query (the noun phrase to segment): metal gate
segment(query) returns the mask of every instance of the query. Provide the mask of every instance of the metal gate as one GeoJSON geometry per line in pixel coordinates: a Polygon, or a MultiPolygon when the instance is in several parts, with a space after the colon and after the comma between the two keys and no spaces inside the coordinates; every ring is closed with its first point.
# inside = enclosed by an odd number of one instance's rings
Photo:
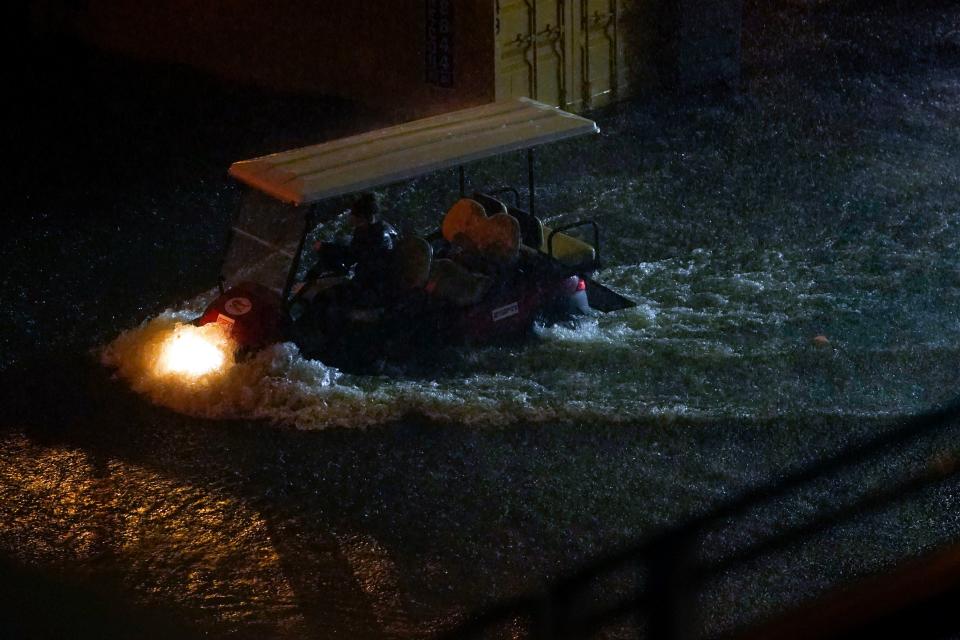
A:
{"type": "Polygon", "coordinates": [[[581,110],[607,103],[616,98],[621,89],[622,58],[620,42],[621,19],[624,0],[496,0],[497,99],[526,96],[570,110],[581,110]]]}

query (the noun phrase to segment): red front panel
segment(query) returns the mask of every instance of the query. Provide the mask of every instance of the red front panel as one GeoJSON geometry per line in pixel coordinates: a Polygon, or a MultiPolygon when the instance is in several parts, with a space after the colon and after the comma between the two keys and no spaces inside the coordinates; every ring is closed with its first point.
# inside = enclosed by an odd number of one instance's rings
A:
{"type": "Polygon", "coordinates": [[[255,283],[243,282],[223,293],[209,305],[199,320],[198,326],[216,322],[226,327],[231,337],[240,347],[259,348],[282,340],[284,326],[280,296],[269,289],[255,283]]]}

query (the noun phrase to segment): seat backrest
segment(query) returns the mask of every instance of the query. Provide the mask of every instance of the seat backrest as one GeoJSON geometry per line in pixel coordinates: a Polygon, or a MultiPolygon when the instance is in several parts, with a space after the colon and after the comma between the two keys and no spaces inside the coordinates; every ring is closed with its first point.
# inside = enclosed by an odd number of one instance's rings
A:
{"type": "Polygon", "coordinates": [[[472,241],[472,237],[476,228],[484,224],[487,217],[484,207],[473,199],[461,198],[448,210],[442,222],[441,229],[444,239],[451,243],[464,247],[468,246],[472,241]]]}
{"type": "Polygon", "coordinates": [[[520,224],[521,232],[524,244],[532,248],[538,249],[543,244],[544,238],[544,227],[540,219],[524,211],[511,209],[510,213],[517,219],[520,224]]]}
{"type": "Polygon", "coordinates": [[[486,209],[489,216],[502,210],[515,218],[519,224],[523,244],[538,250],[543,243],[544,232],[541,221],[535,216],[516,207],[507,206],[503,201],[489,194],[477,192],[472,197],[486,209]]]}
{"type": "Polygon", "coordinates": [[[453,205],[444,218],[442,225],[442,234],[447,241],[480,257],[493,260],[498,263],[511,263],[517,259],[521,240],[519,224],[515,218],[502,210],[491,216],[487,215],[483,206],[475,200],[464,198],[453,205]]]}
{"type": "Polygon", "coordinates": [[[404,235],[398,242],[394,255],[394,276],[396,286],[402,289],[414,289],[423,288],[429,279],[433,254],[432,246],[423,238],[415,235],[404,235]]]}
{"type": "Polygon", "coordinates": [[[491,195],[479,192],[475,192],[471,198],[482,205],[486,211],[487,215],[494,215],[501,212],[508,212],[508,207],[503,201],[491,195]]]}

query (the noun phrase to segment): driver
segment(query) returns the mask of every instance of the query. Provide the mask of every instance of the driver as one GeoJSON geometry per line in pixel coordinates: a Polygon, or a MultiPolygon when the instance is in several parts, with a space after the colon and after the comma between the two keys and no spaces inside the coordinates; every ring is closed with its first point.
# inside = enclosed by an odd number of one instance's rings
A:
{"type": "Polygon", "coordinates": [[[362,281],[384,277],[389,273],[392,254],[397,244],[398,233],[392,225],[381,219],[379,201],[375,194],[368,192],[361,195],[350,210],[350,222],[353,228],[353,233],[350,245],[351,260],[358,266],[354,278],[362,281]]]}
{"type": "Polygon", "coordinates": [[[345,268],[354,267],[353,282],[365,293],[377,299],[382,295],[384,284],[389,278],[392,268],[393,255],[398,239],[398,233],[394,227],[381,218],[379,200],[374,193],[366,192],[355,201],[349,212],[349,223],[353,229],[351,241],[347,247],[333,243],[318,243],[315,248],[320,252],[319,264],[327,268],[338,264],[345,268]]]}

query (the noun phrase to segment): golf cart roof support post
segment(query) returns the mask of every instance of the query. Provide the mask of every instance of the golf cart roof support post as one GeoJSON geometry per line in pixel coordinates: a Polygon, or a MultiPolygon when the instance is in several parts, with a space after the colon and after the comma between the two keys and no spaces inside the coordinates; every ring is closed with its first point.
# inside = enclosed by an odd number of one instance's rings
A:
{"type": "Polygon", "coordinates": [[[465,170],[463,165],[459,165],[458,169],[459,177],[459,190],[460,198],[464,198],[466,194],[466,187],[465,170]]]}
{"type": "Polygon", "coordinates": [[[237,215],[235,210],[231,217],[225,237],[225,249],[221,252],[221,256],[218,271],[218,289],[221,294],[224,292],[226,280],[224,273],[226,266],[228,253],[234,239],[235,233],[234,226],[237,215]]]}
{"type": "Polygon", "coordinates": [[[528,178],[529,198],[529,212],[531,216],[535,216],[535,184],[534,169],[535,165],[534,150],[532,147],[527,149],[528,178]]]}
{"type": "Polygon", "coordinates": [[[285,309],[289,302],[290,296],[300,264],[301,257],[309,231],[313,228],[313,221],[315,217],[316,206],[310,206],[306,212],[304,219],[304,224],[303,228],[294,257],[291,263],[282,295],[282,303],[285,309]]]}

